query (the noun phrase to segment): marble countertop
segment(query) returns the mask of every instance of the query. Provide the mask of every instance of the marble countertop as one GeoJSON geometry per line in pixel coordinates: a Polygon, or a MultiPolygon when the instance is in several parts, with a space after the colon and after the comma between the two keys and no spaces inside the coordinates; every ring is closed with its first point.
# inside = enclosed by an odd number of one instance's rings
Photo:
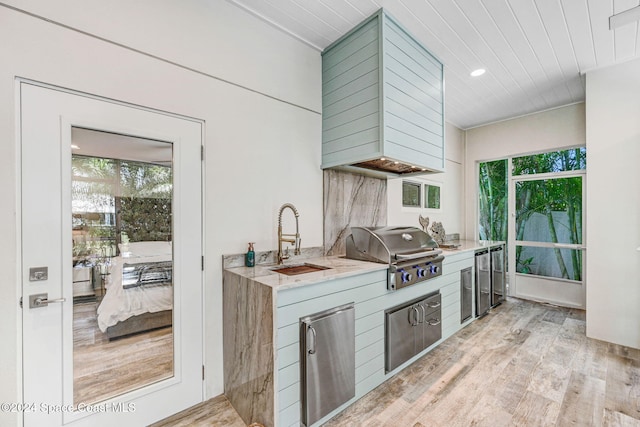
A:
{"type": "Polygon", "coordinates": [[[318,257],[301,260],[298,262],[285,262],[284,266],[293,266],[303,264],[303,263],[329,267],[329,269],[297,275],[290,276],[272,271],[272,269],[279,266],[273,264],[257,265],[254,267],[237,267],[227,268],[226,271],[230,272],[255,281],[259,283],[273,288],[278,291],[343,278],[375,271],[386,270],[389,264],[375,263],[348,259],[338,256],[329,256],[327,257],[318,257]]]}
{"type": "MultiPolygon", "coordinates": [[[[388,264],[377,263],[347,259],[343,256],[321,256],[285,262],[284,266],[293,266],[306,263],[330,268],[319,271],[290,276],[272,271],[278,266],[274,264],[259,264],[254,267],[231,267],[224,270],[273,288],[278,291],[353,276],[370,272],[388,269],[388,264]]],[[[501,241],[484,241],[461,240],[452,242],[461,245],[455,249],[442,248],[445,256],[457,253],[477,250],[503,244],[501,241]]]]}
{"type": "Polygon", "coordinates": [[[456,253],[470,251],[474,251],[485,248],[488,248],[506,243],[502,241],[485,241],[463,240],[448,242],[448,243],[460,244],[460,246],[455,249],[451,248],[442,248],[444,255],[450,254],[452,255],[456,253]]]}

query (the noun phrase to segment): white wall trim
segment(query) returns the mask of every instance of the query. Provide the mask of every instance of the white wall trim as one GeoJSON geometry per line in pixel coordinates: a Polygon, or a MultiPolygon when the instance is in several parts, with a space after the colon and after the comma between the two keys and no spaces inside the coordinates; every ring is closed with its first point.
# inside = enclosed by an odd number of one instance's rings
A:
{"type": "MultiPolygon", "coordinates": [[[[14,83],[15,87],[15,97],[14,101],[15,109],[15,151],[16,189],[15,203],[16,209],[15,223],[16,255],[17,265],[16,284],[15,282],[17,300],[16,303],[19,304],[22,293],[22,277],[24,269],[22,262],[22,209],[21,211],[22,204],[21,153],[21,81],[17,78],[14,83]]],[[[17,391],[16,402],[24,402],[23,366],[23,333],[22,310],[24,310],[24,304],[16,312],[16,323],[17,327],[16,336],[17,355],[16,360],[16,367],[17,391]]],[[[19,427],[23,426],[24,421],[23,416],[17,416],[18,424],[19,427]]]]}
{"type": "Polygon", "coordinates": [[[271,19],[258,12],[254,9],[244,4],[242,4],[235,0],[227,0],[232,4],[254,16],[261,20],[280,31],[296,39],[319,52],[323,52],[323,48],[319,46],[291,31],[282,26],[271,19]]]}
{"type": "Polygon", "coordinates": [[[616,62],[601,66],[593,67],[585,69],[580,71],[580,76],[585,76],[589,73],[594,71],[598,71],[605,70],[611,68],[617,67],[619,65],[628,63],[633,61],[640,60],[636,57],[628,57],[630,58],[618,59],[616,57],[616,62]]]}
{"type": "Polygon", "coordinates": [[[537,111],[517,116],[511,117],[482,124],[462,129],[465,131],[492,125],[510,121],[513,120],[524,118],[542,113],[548,112],[564,108],[569,106],[581,104],[585,104],[585,100],[566,104],[537,111]]]}
{"type": "Polygon", "coordinates": [[[24,83],[56,91],[101,101],[149,112],[164,115],[171,117],[194,122],[199,123],[204,127],[206,123],[205,120],[180,114],[167,111],[144,106],[143,105],[126,102],[98,95],[80,91],[68,88],[26,78],[16,76],[16,80],[18,84],[24,83]]]}

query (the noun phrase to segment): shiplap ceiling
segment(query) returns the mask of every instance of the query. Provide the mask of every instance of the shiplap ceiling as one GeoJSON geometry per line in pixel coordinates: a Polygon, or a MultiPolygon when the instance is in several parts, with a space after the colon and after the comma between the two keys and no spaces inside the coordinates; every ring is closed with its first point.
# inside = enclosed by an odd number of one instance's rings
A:
{"type": "Polygon", "coordinates": [[[585,97],[584,72],[640,57],[640,33],[636,20],[614,30],[609,30],[609,17],[640,5],[640,0],[229,0],[321,51],[382,6],[445,65],[445,112],[447,121],[463,129],[582,101],[585,97]],[[488,71],[480,77],[470,77],[470,71],[483,67],[488,71]]]}

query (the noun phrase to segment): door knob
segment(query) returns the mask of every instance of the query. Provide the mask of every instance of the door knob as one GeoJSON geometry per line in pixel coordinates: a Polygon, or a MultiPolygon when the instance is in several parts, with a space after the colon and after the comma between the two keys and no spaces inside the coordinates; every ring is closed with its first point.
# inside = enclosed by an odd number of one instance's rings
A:
{"type": "Polygon", "coordinates": [[[29,308],[39,308],[48,306],[48,304],[53,303],[61,303],[67,300],[64,298],[52,299],[48,299],[48,293],[42,293],[40,294],[29,295],[29,308]]]}

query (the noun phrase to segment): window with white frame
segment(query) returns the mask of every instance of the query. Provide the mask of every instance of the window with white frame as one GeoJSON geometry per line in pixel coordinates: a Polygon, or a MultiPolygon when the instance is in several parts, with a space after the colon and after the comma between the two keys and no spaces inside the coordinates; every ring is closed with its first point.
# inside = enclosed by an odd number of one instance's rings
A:
{"type": "Polygon", "coordinates": [[[438,185],[424,183],[423,185],[424,189],[424,208],[431,209],[441,209],[440,192],[440,186],[438,185]]]}
{"type": "Polygon", "coordinates": [[[432,210],[441,210],[441,185],[437,183],[423,181],[403,180],[402,183],[402,207],[427,209],[432,210]]]}
{"type": "Polygon", "coordinates": [[[422,192],[420,183],[409,181],[402,181],[402,203],[403,207],[421,207],[421,196],[422,192]]]}

